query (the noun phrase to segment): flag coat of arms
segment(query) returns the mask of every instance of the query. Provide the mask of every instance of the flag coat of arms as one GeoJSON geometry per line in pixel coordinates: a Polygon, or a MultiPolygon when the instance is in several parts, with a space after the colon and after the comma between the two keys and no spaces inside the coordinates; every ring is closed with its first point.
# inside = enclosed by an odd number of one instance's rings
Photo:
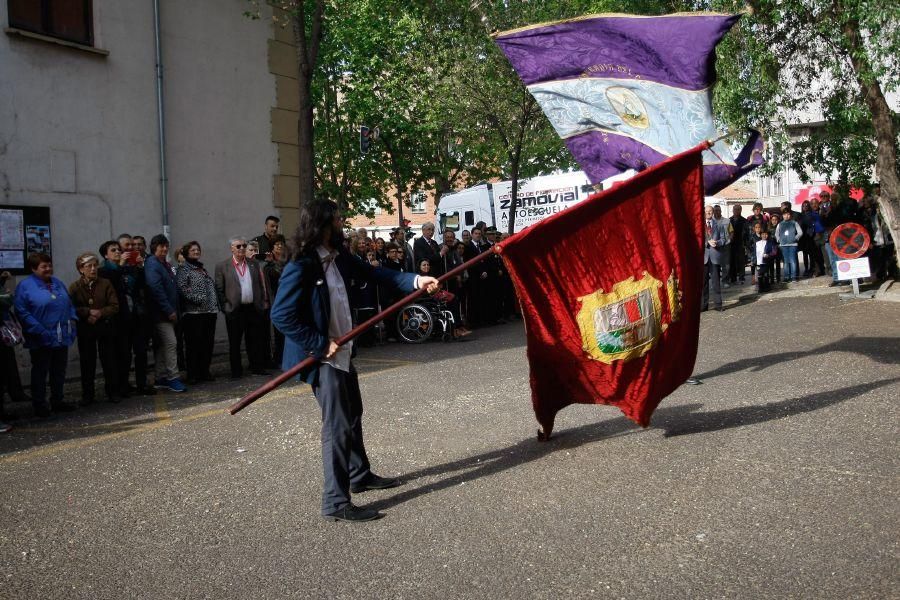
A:
{"type": "Polygon", "coordinates": [[[551,433],[557,411],[572,403],[611,404],[642,426],[647,426],[657,404],[686,380],[692,372],[697,350],[703,270],[703,200],[702,146],[669,159],[616,186],[534,225],[498,245],[519,294],[525,321],[533,407],[546,439],[551,433]]]}
{"type": "MultiPolygon", "coordinates": [[[[616,174],[633,169],[639,171],[708,140],[718,138],[712,111],[712,87],[715,81],[715,46],[741,16],[724,14],[686,13],[661,16],[597,15],[572,20],[527,27],[497,35],[495,40],[590,180],[596,184],[616,174]]],[[[758,132],[753,132],[736,158],[721,140],[703,154],[706,194],[712,195],[762,163],[763,141],[758,132]]]]}

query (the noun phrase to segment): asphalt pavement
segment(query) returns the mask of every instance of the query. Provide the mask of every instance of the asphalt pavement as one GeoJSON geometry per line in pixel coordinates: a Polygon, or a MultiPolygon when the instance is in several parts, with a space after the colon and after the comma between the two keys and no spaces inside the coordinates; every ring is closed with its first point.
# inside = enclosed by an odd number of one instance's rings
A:
{"type": "Polygon", "coordinates": [[[612,407],[575,405],[560,412],[551,441],[539,444],[530,399],[522,322],[480,330],[466,342],[363,348],[358,359],[365,410],[366,445],[377,473],[405,478],[404,487],[354,496],[354,501],[381,509],[386,518],[367,524],[330,523],[320,519],[319,413],[307,386],[282,388],[233,417],[225,407],[265,379],[223,380],[202,389],[97,406],[50,421],[24,421],[0,440],[0,599],[231,598],[900,598],[898,412],[900,396],[900,303],[839,299],[836,293],[758,295],[729,290],[726,311],[704,313],[696,372],[704,385],[684,386],[662,402],[647,430],[635,426],[612,407]]]}

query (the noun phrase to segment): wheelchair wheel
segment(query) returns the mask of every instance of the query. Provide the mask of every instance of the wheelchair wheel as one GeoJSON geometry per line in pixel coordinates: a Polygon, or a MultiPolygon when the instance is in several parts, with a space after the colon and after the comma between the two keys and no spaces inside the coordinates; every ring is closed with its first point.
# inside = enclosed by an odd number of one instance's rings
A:
{"type": "Polygon", "coordinates": [[[429,339],[432,333],[434,326],[432,315],[424,306],[417,304],[411,304],[401,309],[397,316],[397,328],[401,339],[407,343],[421,343],[429,339]]]}

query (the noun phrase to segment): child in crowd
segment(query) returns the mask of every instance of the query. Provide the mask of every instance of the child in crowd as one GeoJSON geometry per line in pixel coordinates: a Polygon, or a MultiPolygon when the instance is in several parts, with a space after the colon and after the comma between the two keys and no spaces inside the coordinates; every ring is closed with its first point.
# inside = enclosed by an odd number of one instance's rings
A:
{"type": "Polygon", "coordinates": [[[768,235],[770,241],[776,245],[776,255],[770,264],[769,275],[770,281],[780,281],[782,274],[782,258],[776,235],[778,226],[781,221],[781,215],[774,213],[769,216],[768,235]]]}
{"type": "Polygon", "coordinates": [[[761,219],[753,224],[749,239],[749,244],[752,251],[751,260],[751,267],[752,283],[757,284],[757,268],[758,262],[756,257],[757,253],[757,243],[762,239],[761,235],[764,226],[761,219]]]}
{"type": "Polygon", "coordinates": [[[757,276],[758,288],[758,293],[764,293],[770,291],[772,279],[772,268],[777,257],[778,248],[776,243],[771,239],[768,231],[762,228],[759,233],[760,238],[756,243],[756,262],[758,270],[757,276]]]}

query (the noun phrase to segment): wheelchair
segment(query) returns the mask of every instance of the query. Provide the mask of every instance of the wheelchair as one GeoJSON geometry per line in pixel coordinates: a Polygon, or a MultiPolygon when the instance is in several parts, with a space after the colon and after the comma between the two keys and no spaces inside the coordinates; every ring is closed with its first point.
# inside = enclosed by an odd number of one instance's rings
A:
{"type": "Polygon", "coordinates": [[[446,302],[440,301],[434,298],[424,298],[402,308],[396,316],[396,325],[400,340],[405,343],[416,344],[422,343],[433,337],[440,337],[444,342],[453,340],[453,333],[456,326],[455,319],[446,302]]]}

